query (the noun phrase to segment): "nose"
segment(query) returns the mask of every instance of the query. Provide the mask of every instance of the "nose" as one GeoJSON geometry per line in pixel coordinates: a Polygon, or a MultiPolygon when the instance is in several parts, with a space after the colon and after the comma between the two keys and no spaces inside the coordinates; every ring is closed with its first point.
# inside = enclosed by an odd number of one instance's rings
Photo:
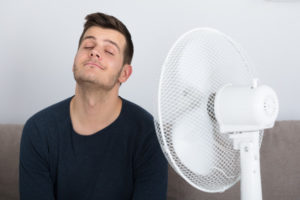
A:
{"type": "Polygon", "coordinates": [[[91,58],[92,57],[96,57],[98,60],[102,60],[101,59],[100,55],[98,51],[92,50],[90,53],[91,58]]]}

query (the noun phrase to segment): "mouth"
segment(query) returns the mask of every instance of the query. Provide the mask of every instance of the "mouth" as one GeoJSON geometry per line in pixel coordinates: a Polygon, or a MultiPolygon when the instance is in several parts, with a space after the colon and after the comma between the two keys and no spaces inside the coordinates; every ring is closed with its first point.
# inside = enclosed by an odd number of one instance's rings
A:
{"type": "Polygon", "coordinates": [[[87,66],[94,66],[102,70],[104,70],[104,67],[96,63],[92,62],[88,62],[84,65],[87,66]]]}

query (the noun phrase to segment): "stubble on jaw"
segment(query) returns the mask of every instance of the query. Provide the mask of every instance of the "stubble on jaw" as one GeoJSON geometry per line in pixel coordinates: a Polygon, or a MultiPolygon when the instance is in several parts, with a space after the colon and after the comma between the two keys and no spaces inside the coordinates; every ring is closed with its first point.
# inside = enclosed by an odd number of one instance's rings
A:
{"type": "Polygon", "coordinates": [[[122,66],[118,73],[110,78],[110,82],[107,84],[105,84],[99,80],[98,80],[94,78],[93,79],[77,73],[78,69],[76,65],[74,63],[73,68],[73,75],[75,80],[78,85],[84,88],[90,89],[94,88],[95,89],[100,89],[106,91],[110,91],[118,82],[118,78],[119,78],[123,68],[122,66]]]}

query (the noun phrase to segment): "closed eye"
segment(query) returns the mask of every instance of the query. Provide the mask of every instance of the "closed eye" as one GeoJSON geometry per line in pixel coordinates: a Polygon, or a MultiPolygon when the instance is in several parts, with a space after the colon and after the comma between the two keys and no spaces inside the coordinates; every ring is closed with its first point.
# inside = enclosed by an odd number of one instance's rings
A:
{"type": "Polygon", "coordinates": [[[114,55],[112,52],[106,50],[105,52],[109,54],[114,55]]]}

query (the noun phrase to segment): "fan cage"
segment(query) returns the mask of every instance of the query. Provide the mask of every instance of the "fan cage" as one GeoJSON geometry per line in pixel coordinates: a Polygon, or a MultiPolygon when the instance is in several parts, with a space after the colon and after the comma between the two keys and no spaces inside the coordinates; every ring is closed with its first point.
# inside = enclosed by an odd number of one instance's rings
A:
{"type": "MultiPolygon", "coordinates": [[[[224,34],[216,30],[208,28],[198,28],[188,32],[179,38],[170,50],[162,68],[159,85],[158,98],[158,111],[155,123],[157,136],[164,154],[172,168],[189,183],[197,189],[207,192],[223,192],[240,180],[240,156],[239,151],[233,149],[233,142],[228,136],[229,133],[225,134],[220,134],[218,124],[214,116],[214,97],[217,90],[225,84],[229,83],[243,85],[250,85],[255,74],[254,69],[250,65],[246,55],[242,48],[230,38],[224,34]],[[187,135],[192,135],[200,140],[212,141],[211,147],[210,151],[204,149],[203,152],[194,152],[195,160],[200,155],[204,155],[205,159],[212,160],[212,165],[208,174],[200,174],[190,169],[182,160],[176,151],[173,139],[179,122],[183,120],[188,123],[188,127],[192,127],[192,133],[183,133],[187,135]]],[[[263,135],[263,131],[260,131],[260,145],[263,135]]]]}

